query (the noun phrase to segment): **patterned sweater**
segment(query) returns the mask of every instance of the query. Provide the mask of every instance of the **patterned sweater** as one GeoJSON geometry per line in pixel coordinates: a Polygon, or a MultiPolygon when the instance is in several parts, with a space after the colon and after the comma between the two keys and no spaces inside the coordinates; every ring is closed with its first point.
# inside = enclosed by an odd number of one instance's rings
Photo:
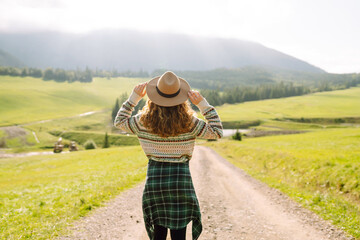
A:
{"type": "Polygon", "coordinates": [[[124,102],[118,112],[114,122],[115,127],[129,133],[136,134],[147,157],[155,161],[166,162],[185,162],[191,159],[195,144],[195,138],[212,139],[217,139],[223,136],[222,124],[218,115],[214,107],[212,106],[204,99],[196,106],[200,109],[201,114],[205,117],[206,121],[193,116],[192,127],[190,132],[181,134],[173,137],[162,137],[152,133],[145,128],[140,121],[141,112],[135,116],[131,116],[135,106],[136,106],[142,97],[137,94],[133,91],[128,100],[124,102]]]}

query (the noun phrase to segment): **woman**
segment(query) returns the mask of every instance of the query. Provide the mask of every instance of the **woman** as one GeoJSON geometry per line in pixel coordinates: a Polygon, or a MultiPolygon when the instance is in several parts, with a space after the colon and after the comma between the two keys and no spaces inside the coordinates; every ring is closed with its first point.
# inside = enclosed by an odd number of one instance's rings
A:
{"type": "Polygon", "coordinates": [[[169,227],[172,240],[185,240],[187,224],[192,221],[192,237],[197,240],[202,230],[200,210],[189,169],[189,160],[191,159],[195,143],[195,138],[216,139],[222,137],[222,125],[216,110],[196,91],[191,91],[188,83],[171,72],[166,72],[160,77],[154,78],[148,82],[140,84],[135,87],[128,100],[124,102],[115,119],[114,126],[129,133],[136,134],[145,153],[149,160],[145,187],[142,200],[142,205],[146,230],[150,239],[165,240],[169,227]],[[149,98],[141,113],[131,117],[132,112],[137,104],[146,93],[149,98]],[[202,120],[196,117],[187,100],[188,98],[198,107],[207,121],[202,120]]]}

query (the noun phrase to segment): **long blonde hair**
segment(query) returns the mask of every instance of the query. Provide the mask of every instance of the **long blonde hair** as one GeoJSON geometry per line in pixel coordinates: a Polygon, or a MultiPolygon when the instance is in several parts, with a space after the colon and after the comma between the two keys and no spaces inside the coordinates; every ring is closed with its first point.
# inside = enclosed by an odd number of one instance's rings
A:
{"type": "Polygon", "coordinates": [[[183,103],[175,106],[167,107],[160,106],[154,103],[149,99],[141,112],[140,120],[145,127],[153,133],[163,137],[177,136],[177,135],[191,131],[192,127],[192,117],[195,112],[191,107],[188,101],[186,101],[183,103]]]}

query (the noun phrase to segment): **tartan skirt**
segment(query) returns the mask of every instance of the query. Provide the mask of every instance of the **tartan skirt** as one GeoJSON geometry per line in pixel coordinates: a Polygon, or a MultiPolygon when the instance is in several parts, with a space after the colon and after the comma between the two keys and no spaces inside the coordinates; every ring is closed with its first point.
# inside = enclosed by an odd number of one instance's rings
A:
{"type": "Polygon", "coordinates": [[[144,220],[147,233],[150,239],[154,239],[154,225],[158,225],[175,230],[185,228],[190,221],[192,221],[192,236],[194,240],[200,236],[202,230],[201,215],[198,200],[194,188],[189,168],[189,162],[181,163],[155,161],[150,159],[148,165],[146,181],[142,199],[142,207],[144,220]]]}

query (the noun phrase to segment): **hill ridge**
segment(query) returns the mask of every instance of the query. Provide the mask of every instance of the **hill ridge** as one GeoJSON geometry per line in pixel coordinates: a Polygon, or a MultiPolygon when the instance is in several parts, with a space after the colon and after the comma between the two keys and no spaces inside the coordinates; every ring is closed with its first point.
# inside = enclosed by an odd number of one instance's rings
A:
{"type": "Polygon", "coordinates": [[[5,51],[4,52],[1,48],[0,51],[0,66],[20,67],[24,67],[25,66],[24,63],[19,60],[19,59],[5,51]]]}
{"type": "Polygon", "coordinates": [[[162,68],[184,70],[209,70],[217,68],[237,68],[252,65],[261,65],[306,72],[321,73],[325,71],[306,62],[258,43],[244,40],[201,37],[170,33],[156,33],[127,30],[99,30],[84,34],[74,34],[54,32],[14,33],[0,33],[0,46],[26,63],[29,67],[56,67],[68,69],[73,69],[77,67],[83,67],[124,70],[137,70],[142,69],[148,71],[162,68]]]}

